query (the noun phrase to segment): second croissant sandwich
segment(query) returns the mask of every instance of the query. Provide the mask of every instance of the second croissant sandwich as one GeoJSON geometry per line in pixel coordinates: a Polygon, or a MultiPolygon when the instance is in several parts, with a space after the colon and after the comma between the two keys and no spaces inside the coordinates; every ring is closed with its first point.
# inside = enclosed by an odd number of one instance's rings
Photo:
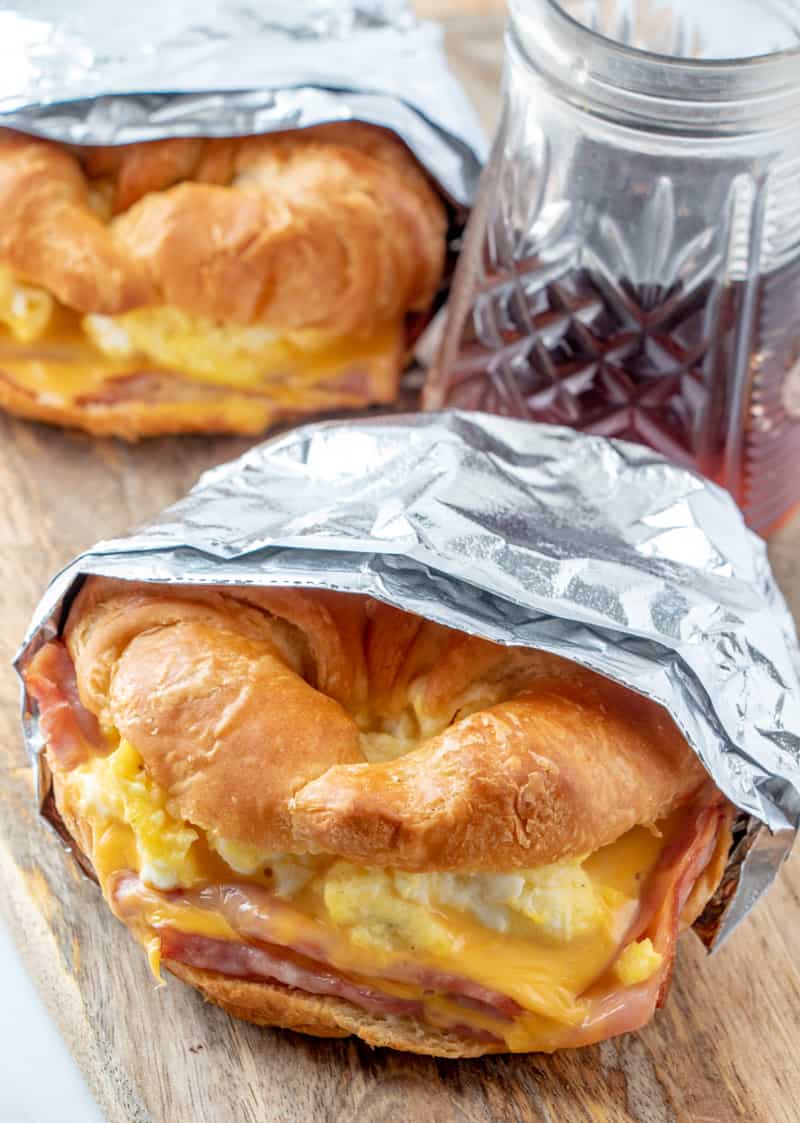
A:
{"type": "Polygon", "coordinates": [[[174,587],[89,578],[72,604],[62,635],[41,648],[25,671],[29,695],[35,699],[60,816],[96,875],[110,908],[146,949],[155,972],[166,969],[239,1018],[325,1036],[357,1035],[372,1044],[449,1057],[580,1046],[643,1026],[668,994],[678,934],[695,920],[720,882],[731,838],[732,807],[719,793],[670,717],[658,705],[570,662],[532,649],[498,646],[358,596],[311,590],[174,587]]]}
{"type": "Polygon", "coordinates": [[[348,121],[272,135],[228,139],[178,138],[117,147],[72,147],[0,129],[0,406],[23,416],[131,438],[155,433],[203,431],[258,432],[282,417],[392,402],[409,340],[429,309],[443,273],[446,229],[445,205],[408,149],[387,130],[348,121]]]}

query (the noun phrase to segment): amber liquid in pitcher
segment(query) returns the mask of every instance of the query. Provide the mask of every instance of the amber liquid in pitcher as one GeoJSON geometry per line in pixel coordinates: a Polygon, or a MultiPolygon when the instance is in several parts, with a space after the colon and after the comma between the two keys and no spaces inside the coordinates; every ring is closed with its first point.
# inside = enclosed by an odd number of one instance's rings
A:
{"type": "Polygon", "coordinates": [[[487,347],[487,333],[481,329],[480,295],[466,321],[457,357],[447,375],[447,404],[569,426],[591,433],[645,443],[675,461],[694,468],[731,490],[751,526],[766,534],[784,520],[797,500],[800,465],[800,260],[762,277],[752,286],[708,280],[687,292],[681,283],[670,287],[613,282],[582,267],[525,296],[524,322],[530,330],[520,329],[521,316],[512,314],[499,324],[496,309],[492,311],[494,348],[487,347]]]}
{"type": "Polygon", "coordinates": [[[750,526],[766,535],[800,504],[800,27],[796,5],[771,0],[659,0],[510,0],[501,121],[464,239],[440,349],[423,393],[423,405],[482,409],[643,443],[713,479],[734,494],[750,526]]]}

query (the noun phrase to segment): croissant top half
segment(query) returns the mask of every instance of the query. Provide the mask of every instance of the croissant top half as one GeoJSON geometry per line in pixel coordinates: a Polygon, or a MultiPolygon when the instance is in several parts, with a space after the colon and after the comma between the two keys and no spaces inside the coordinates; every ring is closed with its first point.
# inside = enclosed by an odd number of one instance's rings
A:
{"type": "Polygon", "coordinates": [[[111,148],[74,148],[0,129],[0,260],[20,279],[47,289],[64,305],[79,312],[115,316],[148,305],[168,305],[194,315],[237,324],[266,326],[283,332],[304,329],[367,332],[414,309],[427,309],[441,277],[445,250],[445,207],[410,152],[390,132],[349,121],[286,133],[231,139],[178,138],[111,148]]]}
{"type": "Polygon", "coordinates": [[[570,662],[530,649],[506,647],[456,632],[364,597],[314,590],[169,587],[92,578],[86,582],[70,612],[64,638],[75,666],[81,701],[105,730],[113,729],[135,746],[151,776],[168,792],[181,817],[226,840],[282,852],[324,851],[356,862],[412,870],[494,870],[536,866],[595,851],[639,824],[653,824],[708,782],[704,770],[670,717],[661,707],[570,662]]]}

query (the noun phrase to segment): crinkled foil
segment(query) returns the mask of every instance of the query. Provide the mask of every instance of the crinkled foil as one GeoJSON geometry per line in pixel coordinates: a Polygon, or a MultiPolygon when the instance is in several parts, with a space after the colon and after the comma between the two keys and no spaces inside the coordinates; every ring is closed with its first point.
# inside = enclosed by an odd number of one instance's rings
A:
{"type": "Polygon", "coordinates": [[[393,129],[408,145],[454,203],[470,205],[486,146],[472,107],[446,65],[439,26],[416,20],[406,0],[270,0],[266,3],[225,0],[102,0],[73,4],[58,0],[0,0],[0,124],[55,140],[77,144],[117,144],[179,136],[233,136],[303,127],[329,121],[361,120],[393,129]]]}
{"type": "MultiPolygon", "coordinates": [[[[186,498],[128,537],[101,543],[77,559],[53,581],[38,608],[17,662],[18,670],[59,627],[64,611],[84,574],[166,583],[313,586],[367,594],[447,625],[497,641],[543,648],[601,672],[666,706],[718,785],[742,811],[727,875],[699,930],[717,944],[734,928],[773,879],[794,838],[800,816],[800,695],[794,626],[771,574],[763,542],[748,531],[728,494],[641,446],[475,413],[453,412],[306,425],[254,448],[238,460],[206,473],[186,498]]],[[[41,741],[24,698],[28,747],[37,760],[41,741]]]]}

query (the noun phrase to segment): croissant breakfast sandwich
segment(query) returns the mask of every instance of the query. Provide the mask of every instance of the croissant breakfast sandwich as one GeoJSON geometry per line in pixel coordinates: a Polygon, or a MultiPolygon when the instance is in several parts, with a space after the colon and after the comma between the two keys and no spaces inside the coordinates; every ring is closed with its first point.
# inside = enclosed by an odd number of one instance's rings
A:
{"type": "Polygon", "coordinates": [[[166,968],[238,1018],[324,1036],[357,1035],[372,1044],[450,1057],[580,1046],[643,1026],[668,992],[678,934],[697,918],[720,881],[731,838],[731,810],[664,709],[603,677],[539,651],[495,645],[359,596],[309,590],[159,586],[90,577],[69,610],[62,637],[41,648],[25,671],[29,694],[35,701],[59,815],[96,874],[109,905],[145,948],[155,974],[166,968]]]}
{"type": "Polygon", "coordinates": [[[347,121],[286,133],[236,139],[172,139],[115,147],[71,147],[0,128],[0,406],[22,416],[130,438],[156,433],[202,431],[257,432],[284,416],[392,402],[411,331],[429,309],[443,273],[447,219],[443,203],[406,146],[384,129],[347,121]]]}

